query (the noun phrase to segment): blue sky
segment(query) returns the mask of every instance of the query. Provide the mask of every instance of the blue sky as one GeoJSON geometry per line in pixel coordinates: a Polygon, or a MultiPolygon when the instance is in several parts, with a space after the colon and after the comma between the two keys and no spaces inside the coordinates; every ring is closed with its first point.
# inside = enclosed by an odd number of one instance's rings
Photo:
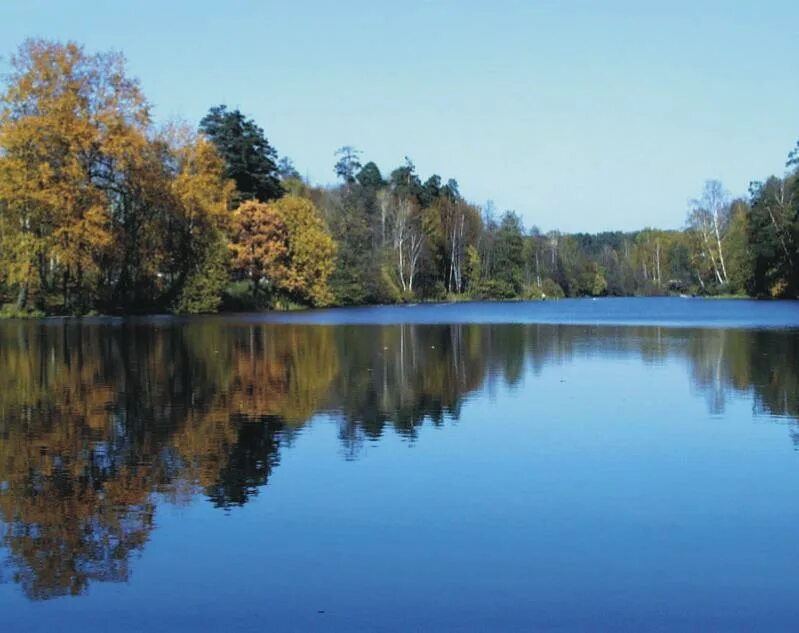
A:
{"type": "Polygon", "coordinates": [[[416,1],[393,3],[373,1],[154,1],[0,0],[0,51],[7,57],[26,36],[80,41],[90,50],[121,49],[151,102],[158,122],[178,118],[196,123],[212,104],[226,103],[255,118],[280,153],[291,157],[301,172],[316,183],[333,182],[334,149],[353,144],[386,173],[410,156],[424,179],[433,172],[458,179],[464,196],[481,205],[492,199],[496,210],[515,209],[528,225],[572,231],[682,226],[690,198],[698,194],[706,178],[720,178],[733,194],[745,194],[749,181],[784,171],[785,157],[799,137],[799,1],[652,2],[416,1]]]}

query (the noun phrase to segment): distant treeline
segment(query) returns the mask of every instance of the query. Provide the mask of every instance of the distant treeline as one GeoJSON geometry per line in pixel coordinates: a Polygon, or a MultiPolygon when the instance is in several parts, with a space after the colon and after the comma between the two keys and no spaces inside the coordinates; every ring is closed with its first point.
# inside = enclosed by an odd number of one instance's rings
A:
{"type": "Polygon", "coordinates": [[[138,82],[126,76],[124,60],[119,54],[89,54],[79,45],[28,39],[13,56],[0,101],[0,300],[5,314],[175,311],[191,313],[228,309],[359,304],[427,300],[540,298],[601,295],[722,294],[796,298],[799,288],[799,147],[788,157],[789,174],[752,184],[747,199],[732,199],[719,182],[711,180],[690,207],[684,230],[564,234],[525,228],[518,214],[477,207],[463,198],[456,180],[419,176],[411,159],[385,174],[350,145],[336,151],[338,186],[318,187],[304,181],[288,157],[281,158],[254,121],[224,106],[212,107],[196,129],[185,125],[155,126],[138,82]]]}

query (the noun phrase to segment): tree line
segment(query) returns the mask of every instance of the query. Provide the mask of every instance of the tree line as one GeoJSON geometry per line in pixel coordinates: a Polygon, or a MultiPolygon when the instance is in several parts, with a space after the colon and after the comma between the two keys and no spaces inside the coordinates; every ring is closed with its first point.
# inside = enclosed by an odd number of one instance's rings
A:
{"type": "Polygon", "coordinates": [[[340,147],[335,156],[336,186],[314,186],[303,179],[289,158],[280,156],[255,121],[223,105],[212,107],[196,128],[185,124],[156,125],[138,82],[127,75],[123,56],[116,53],[89,53],[77,44],[28,39],[11,58],[0,101],[0,301],[6,314],[46,313],[69,314],[171,311],[184,313],[290,306],[318,306],[429,300],[539,298],[680,293],[796,297],[799,292],[799,146],[789,155],[787,174],[752,183],[747,198],[732,198],[718,181],[710,180],[690,207],[684,229],[571,234],[527,228],[513,210],[497,214],[490,203],[481,208],[463,198],[456,179],[420,175],[411,159],[386,173],[351,146],[340,147]]]}

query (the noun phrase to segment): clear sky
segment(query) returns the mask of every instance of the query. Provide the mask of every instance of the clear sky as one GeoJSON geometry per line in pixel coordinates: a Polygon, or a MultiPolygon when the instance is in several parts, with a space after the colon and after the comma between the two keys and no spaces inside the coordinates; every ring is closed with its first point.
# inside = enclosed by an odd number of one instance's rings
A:
{"type": "Polygon", "coordinates": [[[515,209],[529,226],[570,231],[682,226],[689,199],[698,194],[705,179],[719,177],[733,194],[745,194],[749,181],[784,171],[785,157],[799,137],[799,2],[788,0],[541,2],[522,0],[360,1],[296,0],[156,1],[0,0],[0,49],[6,57],[28,36],[79,41],[92,51],[114,49],[126,54],[131,74],[138,76],[160,122],[177,117],[196,123],[211,105],[225,103],[256,119],[280,154],[291,156],[299,170],[317,184],[333,181],[334,149],[353,144],[386,173],[410,156],[424,179],[433,172],[458,179],[464,196],[481,205],[492,199],[496,210],[515,209]]]}

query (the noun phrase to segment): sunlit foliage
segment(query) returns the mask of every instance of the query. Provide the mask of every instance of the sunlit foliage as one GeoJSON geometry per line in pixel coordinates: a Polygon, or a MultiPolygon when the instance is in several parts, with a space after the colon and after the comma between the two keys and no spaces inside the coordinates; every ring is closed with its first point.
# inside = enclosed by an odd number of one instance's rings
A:
{"type": "Polygon", "coordinates": [[[433,174],[423,178],[410,158],[386,173],[349,144],[335,152],[336,185],[318,186],[304,180],[289,158],[280,158],[257,123],[237,109],[213,106],[193,134],[185,125],[155,126],[138,82],[127,75],[123,57],[116,53],[89,53],[77,44],[28,39],[10,59],[10,71],[0,95],[0,316],[171,311],[189,313],[272,307],[338,305],[466,298],[498,299],[681,294],[747,294],[760,297],[790,298],[799,295],[799,162],[792,152],[786,175],[754,183],[747,199],[733,198],[719,181],[709,179],[689,206],[684,229],[565,234],[524,226],[520,214],[469,203],[456,180],[433,174]]]}

